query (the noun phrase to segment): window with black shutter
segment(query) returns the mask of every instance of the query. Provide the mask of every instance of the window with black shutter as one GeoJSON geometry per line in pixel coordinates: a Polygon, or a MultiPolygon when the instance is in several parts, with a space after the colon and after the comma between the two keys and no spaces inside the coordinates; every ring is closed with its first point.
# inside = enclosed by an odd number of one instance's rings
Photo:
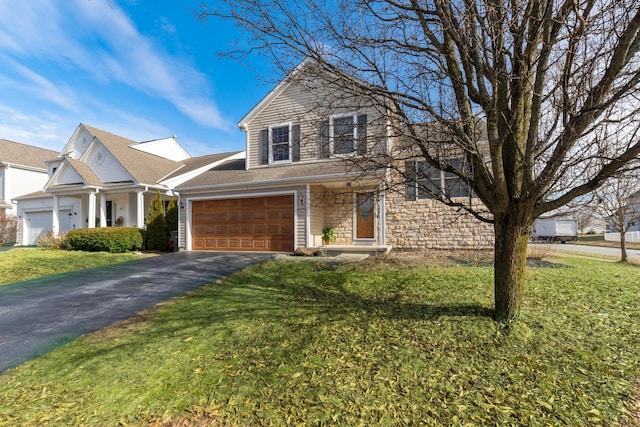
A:
{"type": "Polygon", "coordinates": [[[348,113],[333,115],[327,120],[321,122],[319,128],[319,158],[328,158],[332,156],[338,156],[356,154],[364,155],[367,151],[367,114],[348,113]]]}
{"type": "Polygon", "coordinates": [[[289,123],[270,126],[269,128],[261,130],[260,135],[260,164],[273,164],[300,161],[300,125],[294,125],[289,123]]]}

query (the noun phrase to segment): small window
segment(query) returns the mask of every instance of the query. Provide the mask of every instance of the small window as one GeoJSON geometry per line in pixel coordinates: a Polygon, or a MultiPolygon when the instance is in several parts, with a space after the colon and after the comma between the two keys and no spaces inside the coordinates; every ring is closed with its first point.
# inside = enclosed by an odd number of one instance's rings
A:
{"type": "Polygon", "coordinates": [[[272,162],[289,161],[290,157],[290,128],[287,124],[287,126],[283,126],[271,128],[271,142],[272,162]]]}
{"type": "Polygon", "coordinates": [[[330,116],[329,119],[320,123],[320,141],[319,154],[321,158],[328,158],[332,156],[339,156],[353,154],[366,154],[367,146],[367,114],[348,113],[330,116]]]}
{"type": "Polygon", "coordinates": [[[271,126],[260,131],[259,139],[260,145],[259,156],[260,164],[266,165],[268,164],[286,162],[296,162],[300,160],[300,125],[294,125],[288,123],[271,126]]]}
{"type": "MultiPolygon", "coordinates": [[[[405,165],[407,173],[407,200],[438,198],[442,196],[452,198],[469,197],[471,194],[470,188],[466,182],[453,173],[441,171],[441,170],[424,161],[407,161],[405,165]]],[[[453,159],[449,161],[452,166],[458,169],[465,167],[462,159],[453,159]]]]}
{"type": "Polygon", "coordinates": [[[416,181],[417,185],[417,191],[418,199],[436,198],[441,191],[442,185],[442,175],[440,170],[427,163],[425,160],[417,163],[417,177],[416,181]]]}
{"type": "MultiPolygon", "coordinates": [[[[461,197],[469,197],[471,193],[469,187],[466,182],[456,175],[452,173],[444,173],[445,187],[445,191],[448,196],[452,198],[461,197]]],[[[453,167],[459,170],[465,169],[462,159],[453,159],[449,162],[453,167]]]]}
{"type": "Polygon", "coordinates": [[[338,117],[333,119],[333,154],[345,154],[355,152],[355,144],[356,130],[354,116],[347,116],[345,117],[338,117]]]}

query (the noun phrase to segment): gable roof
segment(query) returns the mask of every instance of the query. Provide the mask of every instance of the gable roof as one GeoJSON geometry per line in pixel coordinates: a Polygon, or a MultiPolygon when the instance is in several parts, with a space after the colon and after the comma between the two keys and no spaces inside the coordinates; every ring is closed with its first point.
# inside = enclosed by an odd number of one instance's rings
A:
{"type": "Polygon", "coordinates": [[[178,162],[174,161],[130,147],[132,145],[138,144],[137,142],[84,124],[81,124],[90,134],[98,139],[116,159],[131,175],[138,183],[147,184],[155,184],[163,178],[175,171],[182,166],[182,162],[178,162]]]}
{"type": "Polygon", "coordinates": [[[261,101],[252,108],[238,123],[238,127],[244,130],[251,121],[262,111],[289,86],[291,85],[295,77],[299,75],[307,66],[313,62],[310,58],[306,58],[297,66],[269,92],[263,97],[261,101]]]}
{"type": "Polygon", "coordinates": [[[58,157],[58,153],[54,151],[42,148],[24,144],[4,139],[0,139],[0,163],[24,166],[31,168],[40,169],[43,171],[47,171],[46,161],[58,157]]]}

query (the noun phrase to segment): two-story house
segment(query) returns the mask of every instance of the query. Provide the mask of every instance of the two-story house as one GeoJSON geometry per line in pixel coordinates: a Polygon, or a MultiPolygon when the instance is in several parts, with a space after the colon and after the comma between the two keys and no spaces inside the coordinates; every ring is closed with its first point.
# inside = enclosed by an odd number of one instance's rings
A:
{"type": "MultiPolygon", "coordinates": [[[[314,65],[305,61],[271,91],[238,124],[246,134],[246,158],[223,163],[177,185],[175,189],[181,196],[180,247],[187,250],[266,250],[290,252],[299,247],[321,247],[324,227],[333,227],[337,239],[331,246],[339,250],[383,251],[391,249],[464,248],[490,247],[493,243],[493,232],[491,227],[458,210],[447,207],[421,191],[417,181],[406,183],[387,167],[372,167],[361,164],[373,156],[389,154],[398,144],[392,136],[383,103],[336,93],[322,79],[322,73],[306,71],[314,65]]],[[[459,197],[470,197],[451,175],[439,173],[436,181],[449,191],[460,192],[459,197]]],[[[423,162],[402,160],[400,168],[411,167],[425,170],[423,162]]]]}

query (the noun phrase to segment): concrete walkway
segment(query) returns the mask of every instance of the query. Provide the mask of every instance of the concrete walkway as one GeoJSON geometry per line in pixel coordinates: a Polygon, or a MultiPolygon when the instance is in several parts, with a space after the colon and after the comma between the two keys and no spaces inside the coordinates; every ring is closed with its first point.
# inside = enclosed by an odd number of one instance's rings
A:
{"type": "Polygon", "coordinates": [[[25,361],[43,354],[82,335],[102,328],[175,296],[182,294],[251,265],[271,258],[274,254],[199,252],[177,252],[110,266],[47,277],[8,285],[0,286],[0,373],[25,361]]]}

